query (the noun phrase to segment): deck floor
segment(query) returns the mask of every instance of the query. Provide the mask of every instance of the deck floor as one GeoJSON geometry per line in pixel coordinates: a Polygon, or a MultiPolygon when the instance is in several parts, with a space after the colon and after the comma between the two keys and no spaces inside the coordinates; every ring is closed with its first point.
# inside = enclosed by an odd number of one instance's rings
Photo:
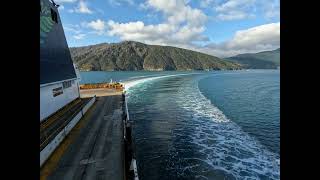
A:
{"type": "Polygon", "coordinates": [[[112,95],[110,96],[98,97],[97,101],[93,107],[92,111],[88,111],[88,121],[80,130],[78,134],[68,147],[55,167],[46,179],[51,180],[60,180],[64,179],[73,180],[96,180],[100,179],[117,180],[124,180],[124,144],[123,137],[122,106],[122,95],[112,95]]]}

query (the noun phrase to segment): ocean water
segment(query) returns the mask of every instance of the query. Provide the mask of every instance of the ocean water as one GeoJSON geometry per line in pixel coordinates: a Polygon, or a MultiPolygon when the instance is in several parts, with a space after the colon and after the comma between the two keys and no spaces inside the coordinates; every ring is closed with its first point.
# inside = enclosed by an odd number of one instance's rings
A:
{"type": "Polygon", "coordinates": [[[143,180],[178,179],[280,179],[280,75],[279,70],[242,70],[237,71],[191,72],[117,72],[117,78],[114,72],[95,72],[81,73],[82,79],[90,82],[105,81],[109,77],[124,81],[127,91],[130,119],[133,123],[133,134],[138,168],[139,178],[143,180]]]}

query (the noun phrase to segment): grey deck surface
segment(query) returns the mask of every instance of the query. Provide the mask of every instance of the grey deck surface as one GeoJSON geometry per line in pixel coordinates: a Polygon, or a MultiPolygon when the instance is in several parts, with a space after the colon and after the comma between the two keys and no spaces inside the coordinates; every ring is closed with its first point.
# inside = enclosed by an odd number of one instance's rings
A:
{"type": "Polygon", "coordinates": [[[75,139],[70,145],[60,160],[55,170],[49,175],[48,180],[100,180],[104,179],[109,180],[124,180],[124,157],[123,134],[122,111],[122,98],[120,94],[115,96],[99,97],[93,110],[88,117],[88,121],[80,131],[79,135],[75,139]]]}

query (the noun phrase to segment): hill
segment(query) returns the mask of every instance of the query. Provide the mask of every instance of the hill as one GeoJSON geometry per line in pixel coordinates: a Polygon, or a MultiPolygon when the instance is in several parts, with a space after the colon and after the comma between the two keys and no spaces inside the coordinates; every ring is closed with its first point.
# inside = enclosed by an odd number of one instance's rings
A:
{"type": "Polygon", "coordinates": [[[275,69],[280,66],[280,48],[277,49],[272,51],[267,51],[256,53],[251,53],[241,54],[231,57],[225,59],[230,61],[241,64],[243,68],[258,69],[275,69]]]}
{"type": "Polygon", "coordinates": [[[239,69],[240,65],[239,64],[223,60],[217,57],[198,52],[193,51],[180,48],[167,46],[149,45],[138,42],[130,41],[125,41],[118,43],[104,43],[90,46],[70,48],[71,55],[75,64],[83,71],[120,71],[143,70],[152,71],[175,70],[210,70],[233,69],[239,69]]]}

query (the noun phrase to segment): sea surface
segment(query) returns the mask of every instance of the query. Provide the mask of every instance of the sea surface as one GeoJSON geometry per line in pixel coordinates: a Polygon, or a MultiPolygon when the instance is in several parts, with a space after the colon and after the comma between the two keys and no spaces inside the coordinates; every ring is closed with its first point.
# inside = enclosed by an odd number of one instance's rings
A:
{"type": "Polygon", "coordinates": [[[177,72],[173,71],[163,72],[81,72],[81,83],[103,82],[116,81],[124,82],[126,87],[130,119],[133,123],[133,132],[139,177],[142,180],[191,179],[280,179],[280,70],[241,70],[237,71],[215,71],[205,72],[201,71],[187,72],[177,72]]]}

